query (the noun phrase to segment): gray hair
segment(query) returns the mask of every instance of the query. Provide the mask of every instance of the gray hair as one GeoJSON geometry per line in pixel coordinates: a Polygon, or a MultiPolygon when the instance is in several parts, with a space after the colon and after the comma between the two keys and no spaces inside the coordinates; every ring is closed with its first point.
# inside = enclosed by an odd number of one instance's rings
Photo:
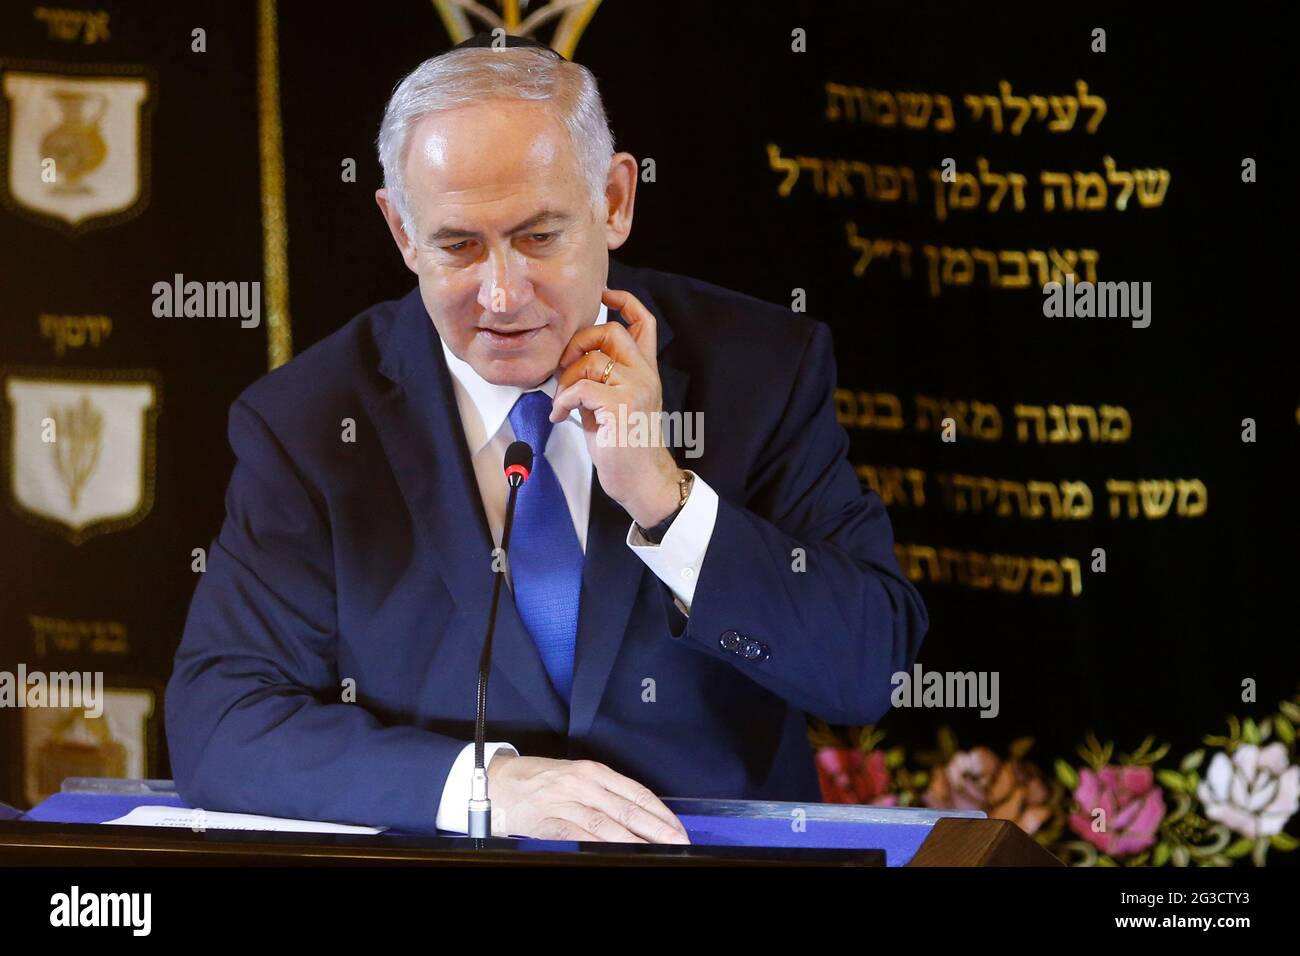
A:
{"type": "Polygon", "coordinates": [[[409,131],[423,116],[499,98],[545,102],[552,116],[567,130],[577,155],[581,175],[589,187],[593,209],[603,201],[614,141],[594,76],[587,68],[569,61],[548,49],[521,47],[500,48],[470,47],[452,50],[424,61],[397,84],[386,106],[377,141],[379,159],[383,169],[385,189],[398,212],[408,237],[412,237],[409,197],[406,193],[403,168],[409,131]]]}

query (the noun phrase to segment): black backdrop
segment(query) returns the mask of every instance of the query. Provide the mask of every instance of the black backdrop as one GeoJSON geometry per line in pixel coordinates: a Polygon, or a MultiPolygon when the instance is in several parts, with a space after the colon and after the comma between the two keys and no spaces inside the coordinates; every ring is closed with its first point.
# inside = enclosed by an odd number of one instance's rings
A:
{"type": "MultiPolygon", "coordinates": [[[[1039,757],[1069,756],[1087,731],[1130,748],[1149,733],[1189,751],[1228,714],[1264,715],[1296,688],[1294,455],[1298,439],[1295,321],[1285,289],[1295,257],[1273,226],[1289,204],[1289,178],[1279,143],[1290,103],[1274,8],[1243,5],[1205,19],[1181,7],[1059,10],[902,2],[746,4],[605,0],[581,37],[575,56],[598,77],[619,149],[654,160],[655,181],[640,182],[633,238],[616,255],[631,263],[685,273],[786,305],[802,288],[808,312],[833,328],[854,465],[923,472],[923,501],[910,478],[889,505],[898,542],[961,552],[1077,560],[1081,594],[978,585],[961,557],[946,581],[920,580],[933,622],[920,659],[927,669],[999,671],[1002,702],[998,720],[949,711],[902,711],[884,723],[892,737],[923,747],[948,722],[965,745],[1036,736],[1039,757]],[[1039,282],[1022,289],[991,288],[981,266],[970,284],[928,288],[924,245],[962,249],[1094,249],[1099,280],[1152,282],[1152,325],[1140,330],[1121,320],[1045,320],[1039,282]],[[958,513],[939,476],[956,474],[1025,483],[1086,482],[1094,499],[1088,518],[958,513]],[[1101,171],[1107,155],[1121,167],[1169,171],[1163,202],[1096,209],[1043,209],[1040,170],[1101,171]],[[806,170],[786,196],[768,144],[782,155],[842,159],[916,170],[917,202],[829,194],[806,170]],[[1053,132],[1036,116],[1016,136],[972,115],[966,95],[1070,96],[1080,79],[1108,105],[1100,125],[1053,132]],[[925,91],[952,99],[952,131],[827,118],[827,82],[881,91],[925,91]],[[955,210],[938,222],[928,172],[951,156],[958,172],[1017,170],[1027,177],[1025,208],[955,210]],[[1132,422],[1127,441],[1019,439],[1015,405],[1123,407],[1132,422]],[[1110,517],[1106,481],[1201,481],[1205,513],[1110,517]],[[918,396],[999,410],[1000,437],[959,426],[955,443],[918,424],[918,396]],[[912,277],[880,258],[855,275],[861,254],[845,240],[850,221],[858,235],[911,244],[912,277]],[[861,422],[858,392],[898,397],[901,428],[861,422]],[[1258,705],[1240,701],[1244,678],[1258,680],[1258,705]],[[1258,160],[1259,183],[1242,182],[1243,158],[1258,160]],[[1107,52],[1089,50],[1094,27],[1107,29],[1107,52]],[[1092,549],[1105,548],[1107,572],[1090,571],[1092,549]],[[806,30],[808,52],[791,52],[793,29],[806,30]],[[1258,441],[1242,442],[1244,418],[1256,420],[1258,441]]],[[[0,513],[5,581],[0,666],[106,668],[111,683],[161,690],[194,584],[189,554],[217,533],[232,456],[224,441],[225,410],[237,392],[267,367],[267,330],[152,318],[150,285],[177,272],[216,280],[265,278],[258,134],[257,35],[267,5],[198,3],[179,13],[167,4],[110,4],[112,40],[91,45],[52,40],[25,5],[6,12],[0,55],[9,60],[144,64],[155,72],[149,203],[130,221],[70,237],[24,215],[0,214],[6,370],[153,368],[161,383],[153,508],[132,526],[75,543],[14,507],[0,513]],[[36,657],[33,616],[123,623],[129,652],[97,655],[82,645],[36,657]],[[103,346],[56,358],[38,328],[39,313],[112,313],[114,334],[103,346]],[[192,27],[208,28],[208,53],[190,52],[192,27]]],[[[431,4],[409,0],[336,12],[305,3],[280,3],[278,27],[292,347],[297,353],[373,302],[402,295],[412,285],[373,203],[380,176],[372,145],[385,98],[404,73],[452,44],[431,4]],[[341,179],[344,159],[357,160],[356,183],[341,179]]],[[[11,799],[22,802],[20,715],[0,712],[8,730],[11,799]]],[[[148,774],[167,776],[159,697],[148,731],[148,774]]]]}

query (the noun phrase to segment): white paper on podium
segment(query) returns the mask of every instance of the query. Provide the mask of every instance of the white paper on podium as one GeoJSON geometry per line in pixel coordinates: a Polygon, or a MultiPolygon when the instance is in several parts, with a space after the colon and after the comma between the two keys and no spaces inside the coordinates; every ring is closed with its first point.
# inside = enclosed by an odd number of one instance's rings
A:
{"type": "Polygon", "coordinates": [[[174,806],[138,806],[125,816],[105,822],[109,824],[123,825],[182,828],[196,830],[237,830],[359,834],[378,834],[387,828],[379,828],[245,814],[183,809],[174,806]]]}

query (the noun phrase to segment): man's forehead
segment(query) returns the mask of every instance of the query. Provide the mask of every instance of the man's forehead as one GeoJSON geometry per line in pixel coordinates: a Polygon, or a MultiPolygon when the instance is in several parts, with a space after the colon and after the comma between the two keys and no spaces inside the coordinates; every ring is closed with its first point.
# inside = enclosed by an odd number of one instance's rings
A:
{"type": "Polygon", "coordinates": [[[486,166],[544,164],[563,158],[567,152],[568,138],[562,126],[536,103],[490,100],[478,105],[431,113],[420,119],[412,129],[409,160],[441,171],[456,172],[463,166],[478,168],[486,166]]]}
{"type": "Polygon", "coordinates": [[[566,192],[579,175],[577,160],[563,131],[543,125],[525,127],[488,123],[463,125],[444,121],[419,126],[414,132],[406,166],[408,179],[414,190],[448,201],[464,203],[490,203],[501,197],[535,191],[540,194],[566,192]]]}
{"type": "Polygon", "coordinates": [[[479,106],[430,114],[414,127],[407,169],[414,207],[423,208],[421,230],[434,239],[456,239],[495,233],[509,234],[529,229],[551,228],[572,222],[583,191],[576,158],[569,146],[567,133],[534,104],[527,104],[528,123],[510,122],[513,117],[479,106]]]}

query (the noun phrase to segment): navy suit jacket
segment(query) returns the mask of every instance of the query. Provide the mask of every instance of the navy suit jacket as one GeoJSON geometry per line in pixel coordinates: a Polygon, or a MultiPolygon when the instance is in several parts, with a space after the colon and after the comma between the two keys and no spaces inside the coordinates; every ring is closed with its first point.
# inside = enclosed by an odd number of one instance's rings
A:
{"type": "MultiPolygon", "coordinates": [[[[493,587],[492,546],[447,366],[418,288],[400,300],[379,304],[246,389],[230,408],[229,439],[237,458],[226,496],[226,516],[195,592],[166,694],[166,727],[177,790],[191,806],[432,832],[442,787],[454,759],[473,735],[477,669],[493,587]],[[355,442],[341,440],[347,419],[355,421],[355,442]]],[[[721,498],[688,618],[675,609],[669,590],[624,543],[631,519],[593,480],[571,706],[558,697],[506,588],[501,595],[488,700],[489,739],[511,741],[523,755],[599,760],[663,796],[816,801],[819,791],[804,715],[844,724],[873,722],[888,711],[892,673],[910,670],[928,623],[923,603],[896,563],[889,520],[879,496],[863,490],[846,457],[848,440],[832,405],[835,368],[829,329],[790,310],[689,278],[610,261],[608,285],[631,291],[658,320],[658,359],[665,410],[703,413],[703,456],[677,461],[703,477],[721,498]]]]}

